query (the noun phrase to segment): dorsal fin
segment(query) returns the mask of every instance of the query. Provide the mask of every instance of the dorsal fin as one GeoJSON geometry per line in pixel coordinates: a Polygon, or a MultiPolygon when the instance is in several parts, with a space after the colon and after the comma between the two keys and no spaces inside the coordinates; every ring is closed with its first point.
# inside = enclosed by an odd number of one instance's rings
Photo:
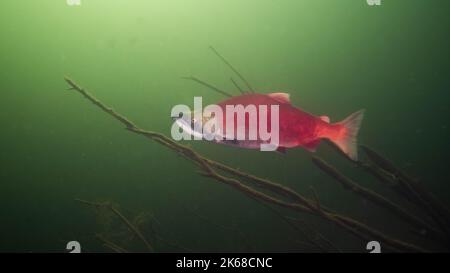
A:
{"type": "Polygon", "coordinates": [[[286,93],[281,93],[282,92],[278,93],[272,93],[266,94],[273,99],[274,99],[280,102],[281,103],[285,103],[290,104],[290,94],[286,93]]]}
{"type": "Polygon", "coordinates": [[[323,121],[327,123],[330,123],[330,118],[327,116],[320,116],[319,118],[323,121]]]}

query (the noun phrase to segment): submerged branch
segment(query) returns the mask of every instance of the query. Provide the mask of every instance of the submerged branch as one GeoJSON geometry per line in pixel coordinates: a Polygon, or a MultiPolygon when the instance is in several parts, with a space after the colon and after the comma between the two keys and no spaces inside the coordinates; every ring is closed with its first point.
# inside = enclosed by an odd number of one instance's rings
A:
{"type": "Polygon", "coordinates": [[[210,46],[210,48],[216,56],[218,56],[233,72],[245,83],[249,90],[250,91],[253,93],[254,91],[250,84],[249,83],[242,75],[242,74],[237,71],[224,57],[212,46],[210,46]]]}
{"type": "Polygon", "coordinates": [[[129,251],[114,243],[107,239],[103,236],[100,234],[96,234],[96,238],[102,242],[105,247],[110,249],[115,252],[120,253],[129,253],[129,251]]]}
{"type": "Polygon", "coordinates": [[[446,243],[450,244],[450,210],[440,202],[439,202],[435,196],[407,174],[398,168],[387,159],[367,146],[361,146],[366,154],[372,162],[376,164],[378,168],[385,172],[395,186],[394,186],[399,193],[406,197],[417,206],[422,208],[433,219],[436,224],[446,235],[446,243]]]}
{"type": "Polygon", "coordinates": [[[241,94],[245,94],[245,93],[241,88],[234,80],[232,77],[230,79],[234,86],[238,89],[241,94]]]}
{"type": "Polygon", "coordinates": [[[210,84],[195,77],[191,76],[189,77],[181,77],[184,79],[191,80],[209,88],[214,91],[218,92],[218,93],[228,97],[232,97],[232,95],[210,84]]]}
{"type": "Polygon", "coordinates": [[[366,200],[386,209],[390,211],[408,223],[412,225],[417,228],[426,230],[428,234],[429,233],[437,240],[442,240],[442,234],[435,229],[419,218],[411,214],[396,204],[384,197],[373,191],[361,186],[344,175],[338,171],[338,170],[322,159],[318,157],[312,157],[313,162],[317,167],[340,183],[346,189],[360,196],[366,200]]]}
{"type": "Polygon", "coordinates": [[[119,211],[110,203],[109,202],[101,203],[92,202],[80,199],[75,199],[75,201],[77,201],[81,203],[99,208],[103,207],[108,209],[116,215],[143,243],[150,252],[154,252],[154,249],[142,234],[137,227],[136,227],[119,211]]]}

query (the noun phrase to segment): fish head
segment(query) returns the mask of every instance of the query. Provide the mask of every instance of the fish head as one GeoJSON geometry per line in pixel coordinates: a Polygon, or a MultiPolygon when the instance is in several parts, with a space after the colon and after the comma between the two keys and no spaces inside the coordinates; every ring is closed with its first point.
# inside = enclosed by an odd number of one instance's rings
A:
{"type": "Polygon", "coordinates": [[[215,117],[214,113],[204,113],[197,111],[189,111],[180,113],[178,117],[173,118],[177,125],[182,128],[184,132],[194,137],[199,139],[212,140],[218,140],[223,138],[220,132],[219,125],[215,117]]]}
{"type": "Polygon", "coordinates": [[[189,112],[180,112],[178,116],[177,117],[173,117],[173,119],[178,126],[186,133],[191,136],[193,136],[197,138],[203,138],[203,132],[201,124],[195,112],[191,111],[187,111],[189,112]]]}

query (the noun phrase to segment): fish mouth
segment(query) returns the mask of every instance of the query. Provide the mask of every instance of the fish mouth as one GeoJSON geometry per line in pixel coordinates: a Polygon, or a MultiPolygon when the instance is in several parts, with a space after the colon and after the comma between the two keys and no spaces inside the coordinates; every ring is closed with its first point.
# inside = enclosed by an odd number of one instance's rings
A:
{"type": "Polygon", "coordinates": [[[218,131],[209,132],[208,128],[203,127],[205,120],[203,122],[199,122],[194,118],[192,118],[188,115],[180,115],[180,117],[176,117],[172,118],[179,128],[183,129],[183,132],[196,139],[217,142],[219,142],[224,139],[224,135],[220,134],[220,130],[218,131]]]}
{"type": "Polygon", "coordinates": [[[173,119],[178,126],[186,133],[191,136],[193,136],[200,139],[203,139],[203,135],[202,128],[199,124],[189,119],[184,118],[184,116],[182,117],[177,117],[173,118],[173,119]]]}

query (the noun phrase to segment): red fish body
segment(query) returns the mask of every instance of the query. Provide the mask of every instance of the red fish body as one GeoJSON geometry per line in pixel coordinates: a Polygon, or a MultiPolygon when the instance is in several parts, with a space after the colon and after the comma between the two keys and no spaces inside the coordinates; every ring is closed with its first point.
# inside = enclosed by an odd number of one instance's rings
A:
{"type": "MultiPolygon", "coordinates": [[[[278,150],[283,152],[285,148],[292,148],[300,146],[310,151],[314,151],[322,139],[329,139],[334,143],[346,154],[353,160],[357,160],[357,155],[356,138],[363,116],[363,110],[357,112],[351,115],[343,121],[331,124],[328,117],[324,116],[315,116],[291,105],[288,94],[284,93],[260,94],[255,93],[232,97],[217,104],[222,108],[223,114],[223,123],[226,131],[226,117],[227,105],[235,106],[238,105],[247,106],[252,105],[256,106],[258,119],[260,118],[259,105],[267,105],[268,109],[267,118],[267,126],[270,132],[271,124],[271,118],[270,105],[278,105],[279,113],[279,139],[278,150]]],[[[245,148],[259,148],[260,144],[264,143],[259,137],[255,140],[246,140],[224,141],[222,143],[245,148]]],[[[245,133],[247,137],[253,130],[259,130],[259,125],[255,128],[249,126],[249,114],[245,114],[245,133]]],[[[234,116],[234,133],[236,134],[238,128],[237,113],[234,116]]]]}

